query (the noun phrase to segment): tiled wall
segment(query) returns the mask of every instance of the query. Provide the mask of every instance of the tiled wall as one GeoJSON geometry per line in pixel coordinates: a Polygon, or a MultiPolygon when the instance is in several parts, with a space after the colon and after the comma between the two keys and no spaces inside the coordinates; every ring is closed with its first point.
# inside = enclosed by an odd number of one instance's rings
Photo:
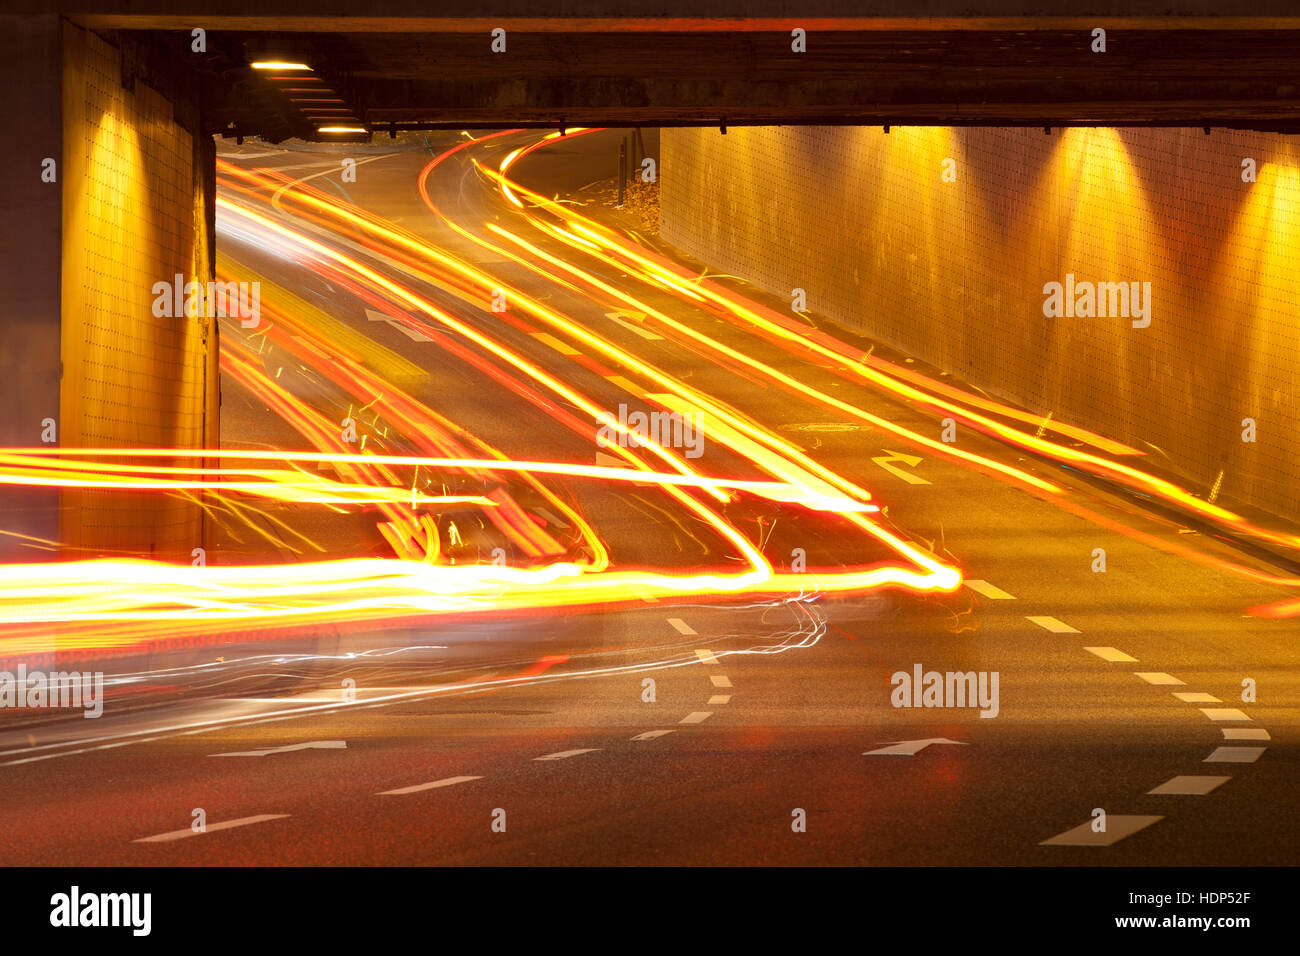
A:
{"type": "Polygon", "coordinates": [[[662,141],[662,236],[691,255],[780,295],[805,288],[809,310],[864,332],[999,395],[1145,449],[1186,477],[1192,491],[1207,492],[1223,469],[1222,494],[1294,518],[1300,514],[1300,150],[1281,135],[1217,130],[1108,129],[896,128],[802,128],[666,129],[662,141]],[[1126,318],[1044,317],[1044,285],[1069,273],[1079,281],[1151,282],[1151,326],[1137,329],[1126,318]],[[1242,418],[1256,419],[1258,442],[1242,443],[1242,418]],[[1254,159],[1258,181],[1244,183],[1242,162],[1254,159]],[[948,158],[957,180],[942,180],[948,158]]]}
{"type": "MultiPolygon", "coordinates": [[[[173,104],[158,91],[138,81],[130,91],[122,85],[120,52],[98,35],[66,25],[64,41],[64,179],[62,341],[64,373],[61,397],[60,445],[88,447],[203,447],[210,428],[208,347],[215,347],[210,318],[155,317],[153,285],[181,274],[183,281],[208,281],[205,215],[192,137],[173,118],[173,104]]],[[[200,511],[193,503],[157,495],[90,492],[65,494],[60,533],[73,558],[121,551],[147,556],[188,559],[191,549],[202,545],[200,511]]]]}

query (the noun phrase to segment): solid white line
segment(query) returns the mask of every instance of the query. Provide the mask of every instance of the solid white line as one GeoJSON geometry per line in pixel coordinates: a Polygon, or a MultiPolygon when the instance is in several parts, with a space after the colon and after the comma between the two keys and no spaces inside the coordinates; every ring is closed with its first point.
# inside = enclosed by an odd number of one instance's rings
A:
{"type": "Polygon", "coordinates": [[[732,684],[728,677],[724,675],[710,675],[710,679],[715,688],[732,688],[732,684]]]}
{"type": "Polygon", "coordinates": [[[672,729],[662,729],[649,731],[639,734],[630,739],[635,741],[655,739],[674,732],[672,729]]]}
{"type": "Polygon", "coordinates": [[[687,636],[695,635],[698,633],[680,618],[670,618],[666,621],[681,634],[687,636]]]}
{"type": "Polygon", "coordinates": [[[587,748],[583,749],[576,749],[559,752],[533,758],[536,761],[545,761],[566,759],[575,756],[599,750],[601,748],[587,748]]]}
{"type": "Polygon", "coordinates": [[[987,598],[995,600],[1015,600],[1014,596],[1000,589],[986,581],[978,579],[965,579],[966,586],[977,593],[987,598]]]}
{"type": "Polygon", "coordinates": [[[1089,646],[1083,649],[1095,655],[1108,662],[1136,662],[1137,659],[1113,647],[1106,646],[1098,647],[1089,646]]]}
{"type": "Polygon", "coordinates": [[[1078,630],[1068,625],[1053,617],[1047,616],[1027,616],[1027,620],[1045,629],[1054,633],[1080,633],[1078,630]]]}
{"type": "Polygon", "coordinates": [[[685,724],[698,724],[709,718],[713,714],[710,712],[694,712],[681,719],[680,723],[685,724]]]}
{"type": "Polygon", "coordinates": [[[431,782],[380,792],[376,795],[402,795],[455,785],[461,783],[482,779],[482,776],[455,776],[431,782]]]}
{"type": "Polygon", "coordinates": [[[701,662],[708,664],[715,665],[719,663],[718,659],[713,654],[709,649],[697,649],[695,653],[701,662]]]}
{"type": "Polygon", "coordinates": [[[169,832],[132,841],[137,843],[154,842],[169,842],[227,829],[253,824],[269,820],[285,818],[288,814],[264,814],[221,822],[214,824],[208,824],[203,831],[195,831],[190,828],[169,832]]]}
{"type": "Polygon", "coordinates": [[[710,705],[724,705],[730,702],[731,695],[712,695],[707,702],[710,705]]]}

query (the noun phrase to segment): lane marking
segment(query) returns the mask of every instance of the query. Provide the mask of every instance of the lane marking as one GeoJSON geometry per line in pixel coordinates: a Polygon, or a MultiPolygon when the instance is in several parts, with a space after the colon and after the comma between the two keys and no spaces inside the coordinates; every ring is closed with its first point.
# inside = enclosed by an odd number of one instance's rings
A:
{"type": "Polygon", "coordinates": [[[1240,710],[1235,708],[1199,708],[1206,717],[1213,721],[1250,721],[1252,719],[1240,710]]]}
{"type": "Polygon", "coordinates": [[[966,743],[945,738],[929,738],[915,740],[897,741],[888,746],[863,753],[863,755],[890,755],[913,756],[923,751],[932,745],[958,745],[969,746],[966,743]]]}
{"type": "Polygon", "coordinates": [[[346,742],[341,740],[332,740],[330,741],[318,741],[240,752],[231,752],[208,755],[215,757],[259,757],[274,754],[293,752],[314,749],[346,749],[346,742]]]}
{"type": "Polygon", "coordinates": [[[1108,815],[1106,819],[1107,827],[1105,832],[1098,833],[1092,830],[1093,822],[1089,821],[1041,842],[1040,846],[1109,846],[1162,820],[1164,816],[1120,815],[1108,815]]]}
{"type": "Polygon", "coordinates": [[[480,776],[456,776],[434,781],[380,792],[376,795],[402,795],[455,785],[461,783],[484,779],[480,776]]]}
{"type": "Polygon", "coordinates": [[[532,337],[556,351],[567,356],[582,354],[576,349],[554,336],[548,333],[539,331],[530,333],[532,337]]]}
{"type": "Polygon", "coordinates": [[[680,618],[670,618],[666,621],[681,634],[685,636],[692,636],[698,633],[680,618]]]}
{"type": "Polygon", "coordinates": [[[270,820],[286,818],[289,814],[263,814],[206,825],[205,830],[197,832],[190,828],[160,834],[131,841],[137,843],[168,842],[198,836],[208,833],[249,825],[270,820]]]}
{"type": "Polygon", "coordinates": [[[1053,617],[1047,616],[1027,616],[1027,620],[1045,629],[1054,633],[1080,633],[1078,630],[1068,625],[1053,617]]]}
{"type": "Polygon", "coordinates": [[[1219,746],[1202,762],[1229,763],[1252,763],[1258,760],[1267,748],[1250,746],[1219,746]]]}
{"type": "Polygon", "coordinates": [[[715,688],[731,688],[733,687],[732,683],[728,677],[724,675],[710,675],[710,680],[715,688]]]}
{"type": "Polygon", "coordinates": [[[872,458],[873,462],[883,469],[910,484],[917,485],[927,485],[931,483],[926,479],[897,467],[892,462],[899,462],[914,468],[923,461],[922,457],[903,454],[886,450],[886,455],[872,458]]]}
{"type": "Polygon", "coordinates": [[[626,321],[621,315],[629,314],[643,318],[645,317],[645,313],[605,313],[606,317],[617,323],[641,337],[648,340],[662,340],[663,337],[647,330],[632,322],[626,321]]]}
{"type": "Polygon", "coordinates": [[[583,748],[563,751],[533,758],[536,761],[546,761],[566,759],[575,756],[599,750],[601,748],[583,748]]]}
{"type": "Polygon", "coordinates": [[[731,695],[712,695],[707,702],[710,705],[724,705],[730,702],[731,695]]]}
{"type": "Polygon", "coordinates": [[[1262,728],[1220,728],[1225,740],[1271,740],[1271,736],[1267,730],[1262,728]]]}
{"type": "Polygon", "coordinates": [[[978,579],[966,579],[965,583],[967,587],[984,597],[995,600],[1015,600],[1014,596],[1000,589],[986,581],[978,579]]]}
{"type": "Polygon", "coordinates": [[[635,741],[655,739],[675,732],[671,729],[662,729],[649,731],[634,736],[631,740],[635,741]]]}
{"type": "Polygon", "coordinates": [[[1221,699],[1207,693],[1201,692],[1175,692],[1171,695],[1182,701],[1188,703],[1222,703],[1221,699]]]}
{"type": "Polygon", "coordinates": [[[1083,649],[1095,655],[1108,662],[1137,662],[1137,659],[1113,647],[1105,646],[1098,647],[1094,646],[1090,646],[1083,649]]]}
{"type": "Polygon", "coordinates": [[[719,664],[718,660],[709,649],[697,649],[695,653],[701,662],[713,665],[719,664]]]}
{"type": "Polygon", "coordinates": [[[373,322],[379,322],[387,324],[410,339],[417,342],[433,342],[431,338],[405,324],[396,318],[366,307],[365,311],[367,319],[373,322]]]}
{"type": "Polygon", "coordinates": [[[623,376],[615,375],[603,376],[609,382],[634,397],[640,397],[643,390],[633,382],[623,376]]]}
{"type": "Polygon", "coordinates": [[[702,722],[712,716],[712,712],[693,712],[681,719],[680,723],[685,724],[697,724],[702,722]]]}
{"type": "Polygon", "coordinates": [[[1174,777],[1148,792],[1149,795],[1206,795],[1232,778],[1228,776],[1186,775],[1180,775],[1174,777]]]}
{"type": "Polygon", "coordinates": [[[1150,684],[1155,685],[1185,685],[1185,682],[1163,672],[1134,672],[1138,677],[1150,684]]]}

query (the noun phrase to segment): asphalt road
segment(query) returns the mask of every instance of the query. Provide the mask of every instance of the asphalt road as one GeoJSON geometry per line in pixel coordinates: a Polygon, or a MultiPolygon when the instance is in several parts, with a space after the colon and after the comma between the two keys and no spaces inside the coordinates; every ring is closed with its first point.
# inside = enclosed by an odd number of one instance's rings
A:
{"type": "MultiPolygon", "coordinates": [[[[585,609],[472,613],[184,647],[102,662],[112,693],[100,720],[8,714],[0,729],[0,861],[9,864],[817,864],[1246,865],[1294,863],[1299,678],[1294,624],[1249,616],[1247,609],[1294,593],[1214,564],[1288,573],[1184,516],[962,427],[955,446],[1056,483],[1065,494],[1045,494],[815,403],[648,320],[609,318],[610,298],[557,282],[559,267],[528,268],[451,230],[421,201],[416,184],[429,160],[457,141],[448,135],[428,149],[358,154],[355,183],[341,178],[338,154],[245,147],[236,167],[280,170],[418,235],[571,317],[667,374],[737,409],[871,494],[897,535],[961,570],[966,582],[953,593],[900,590],[670,599],[657,597],[585,609]],[[891,674],[921,671],[998,673],[998,709],[893,706],[891,674]],[[1258,699],[1242,701],[1244,679],[1254,680],[1258,699]],[[1104,834],[1088,825],[1105,811],[1104,834]]],[[[345,342],[363,365],[510,457],[595,462],[592,437],[562,425],[538,402],[398,323],[369,318],[367,296],[276,248],[225,229],[222,249],[273,290],[286,290],[340,323],[317,347],[345,342]]],[[[410,286],[611,409],[644,401],[623,370],[579,361],[527,322],[512,323],[366,244],[364,234],[261,206],[262,211],[410,286]]],[[[683,571],[724,555],[726,542],[702,522],[671,513],[659,488],[573,481],[564,488],[607,543],[614,563],[683,571]]],[[[914,433],[937,437],[942,416],[839,374],[825,362],[780,347],[604,262],[583,268],[768,367],[914,433]]],[[[213,561],[386,553],[374,515],[292,507],[270,512],[315,542],[230,524],[213,561]]],[[[469,160],[493,167],[536,133],[472,143],[428,175],[429,202],[470,234],[513,249],[488,223],[525,236],[519,212],[469,160]]],[[[810,567],[898,560],[876,541],[860,541],[831,524],[735,506],[734,523],[761,534],[773,563],[802,547],[810,567]]],[[[613,164],[615,134],[569,138],[518,161],[509,174],[538,193],[581,200],[613,164]]],[[[229,448],[311,448],[254,393],[229,380],[223,388],[223,443],[229,448]]],[[[279,342],[258,353],[265,371],[334,423],[364,402],[279,342]]],[[[763,478],[740,449],[705,435],[707,473],[763,478]]],[[[489,522],[444,514],[459,523],[464,561],[509,544],[489,522]]],[[[408,452],[415,436],[383,433],[392,422],[356,416],[371,439],[408,452]]],[[[572,245],[532,230],[526,241],[560,259],[576,260],[572,245]]],[[[594,203],[576,208],[616,228],[638,225],[621,212],[594,203]]],[[[788,313],[789,304],[724,278],[744,295],[788,313]]],[[[568,546],[575,530],[562,517],[547,527],[568,546]]],[[[672,259],[686,260],[651,235],[638,238],[672,259]]],[[[509,485],[527,511],[537,506],[524,486],[509,485]]],[[[874,343],[836,330],[865,351],[874,343]]]]}

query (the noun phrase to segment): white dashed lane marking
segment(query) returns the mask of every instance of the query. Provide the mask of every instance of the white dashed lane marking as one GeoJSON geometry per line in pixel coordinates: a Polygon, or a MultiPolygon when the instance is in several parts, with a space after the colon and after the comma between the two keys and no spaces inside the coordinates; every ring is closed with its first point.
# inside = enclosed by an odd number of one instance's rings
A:
{"type": "Polygon", "coordinates": [[[704,649],[697,649],[695,652],[700,661],[706,664],[715,665],[719,663],[718,659],[713,654],[710,650],[704,649]]]}
{"type": "Polygon", "coordinates": [[[287,817],[287,814],[261,814],[207,825],[203,831],[197,832],[190,828],[169,832],[132,841],[138,843],[169,842],[219,831],[287,817]]]}
{"type": "Polygon", "coordinates": [[[966,586],[980,595],[993,600],[1015,600],[1014,596],[1000,589],[986,581],[978,579],[967,579],[965,582],[966,586]]]}
{"type": "Polygon", "coordinates": [[[711,675],[710,679],[715,688],[732,688],[733,685],[728,677],[724,675],[711,675]]]}
{"type": "Polygon", "coordinates": [[[1200,708],[1203,714],[1209,719],[1213,721],[1249,721],[1252,719],[1239,709],[1233,708],[1200,708]]]}
{"type": "Polygon", "coordinates": [[[565,759],[590,752],[594,752],[601,748],[583,748],[563,751],[533,758],[536,761],[548,761],[565,759]]]}
{"type": "Polygon", "coordinates": [[[1155,685],[1165,685],[1169,686],[1182,685],[1186,683],[1164,672],[1135,672],[1138,677],[1150,684],[1155,685]]]}
{"type": "Polygon", "coordinates": [[[636,741],[655,739],[675,732],[671,729],[662,729],[649,731],[634,736],[631,740],[636,741]]]}
{"type": "Polygon", "coordinates": [[[1083,649],[1095,655],[1108,662],[1136,662],[1137,659],[1113,647],[1105,646],[1090,646],[1083,649]]]}
{"type": "Polygon", "coordinates": [[[1093,832],[1093,821],[1088,821],[1047,840],[1042,841],[1039,845],[1050,846],[1109,846],[1163,819],[1163,816],[1119,815],[1107,815],[1105,832],[1093,832]]]}
{"type": "Polygon", "coordinates": [[[1202,762],[1229,763],[1254,763],[1265,751],[1266,747],[1244,746],[1219,746],[1202,762]]]}
{"type": "Polygon", "coordinates": [[[466,782],[482,779],[482,776],[455,776],[435,781],[415,785],[381,792],[377,795],[402,795],[450,786],[466,782]]]}
{"type": "Polygon", "coordinates": [[[701,723],[709,718],[713,714],[710,712],[692,712],[682,719],[679,723],[686,724],[696,724],[701,723]]]}
{"type": "Polygon", "coordinates": [[[1271,740],[1271,736],[1267,730],[1262,728],[1221,728],[1222,733],[1225,740],[1271,740]]]}
{"type": "Polygon", "coordinates": [[[1027,616],[1027,620],[1053,633],[1080,633],[1077,629],[1053,617],[1047,616],[1027,616]]]}
{"type": "Polygon", "coordinates": [[[1207,693],[1201,692],[1174,692],[1172,695],[1181,701],[1188,703],[1222,703],[1221,699],[1207,693]]]}
{"type": "Polygon", "coordinates": [[[1206,795],[1232,778],[1225,776],[1191,775],[1179,775],[1147,792],[1151,795],[1206,795]]]}
{"type": "Polygon", "coordinates": [[[687,636],[695,635],[698,633],[680,618],[670,618],[666,621],[681,634],[687,636]]]}
{"type": "Polygon", "coordinates": [[[730,702],[731,695],[714,695],[709,698],[708,703],[710,705],[724,705],[730,702]]]}

